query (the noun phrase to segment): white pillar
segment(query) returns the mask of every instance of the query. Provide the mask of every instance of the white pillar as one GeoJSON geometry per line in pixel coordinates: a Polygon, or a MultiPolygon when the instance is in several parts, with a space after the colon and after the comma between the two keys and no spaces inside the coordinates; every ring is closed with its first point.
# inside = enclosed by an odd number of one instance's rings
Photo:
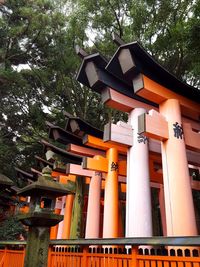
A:
{"type": "MultiPolygon", "coordinates": [[[[62,220],[59,224],[58,226],[57,239],[62,239],[63,228],[64,226],[64,221],[62,220]]],[[[66,196],[63,196],[62,199],[62,208],[60,214],[60,215],[64,215],[65,211],[65,208],[66,196]]]]}
{"type": "Polygon", "coordinates": [[[85,238],[99,238],[100,226],[100,215],[101,187],[101,180],[102,176],[101,172],[93,172],[91,179],[89,188],[88,201],[87,213],[86,226],[85,238]]]}
{"type": "Polygon", "coordinates": [[[148,140],[144,136],[138,135],[138,116],[147,112],[142,108],[137,108],[129,113],[129,123],[132,127],[133,131],[133,146],[129,149],[127,161],[128,166],[127,175],[127,184],[126,217],[126,237],[152,237],[152,222],[151,201],[150,182],[149,161],[149,157],[148,140]]]}

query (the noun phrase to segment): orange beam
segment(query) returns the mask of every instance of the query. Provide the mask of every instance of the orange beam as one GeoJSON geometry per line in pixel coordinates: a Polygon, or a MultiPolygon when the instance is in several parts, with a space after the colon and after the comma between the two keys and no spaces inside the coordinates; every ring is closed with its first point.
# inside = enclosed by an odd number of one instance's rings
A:
{"type": "Polygon", "coordinates": [[[92,157],[96,155],[105,156],[105,151],[89,148],[84,147],[73,144],[68,144],[66,148],[66,150],[69,152],[73,152],[71,153],[79,155],[83,156],[82,155],[89,157],[92,157]]]}
{"type": "Polygon", "coordinates": [[[146,104],[131,98],[120,93],[112,89],[107,87],[102,91],[101,96],[103,104],[105,104],[115,109],[125,112],[129,112],[135,108],[141,108],[141,103],[144,109],[149,110],[153,108],[153,106],[146,104]]]}
{"type": "Polygon", "coordinates": [[[83,169],[84,169],[103,172],[107,173],[108,171],[108,161],[107,159],[102,157],[98,159],[84,157],[83,160],[83,166],[82,164],[83,169]]]}
{"type": "MultiPolygon", "coordinates": [[[[83,169],[87,169],[95,171],[98,171],[106,173],[108,172],[108,159],[102,157],[98,159],[89,158],[85,157],[83,160],[83,169]]],[[[122,176],[126,176],[126,161],[118,161],[118,174],[122,176]]]]}
{"type": "Polygon", "coordinates": [[[185,116],[190,117],[196,120],[198,120],[200,115],[200,105],[194,101],[190,100],[185,97],[173,92],[165,87],[150,79],[146,76],[141,74],[136,78],[138,79],[133,80],[133,85],[135,85],[135,93],[155,103],[160,104],[164,101],[168,99],[176,99],[180,102],[182,112],[185,116]]]}
{"type": "MultiPolygon", "coordinates": [[[[124,95],[108,87],[104,89],[101,94],[102,100],[102,102],[108,106],[124,112],[129,112],[135,108],[141,107],[141,102],[138,101],[124,95]]],[[[187,117],[182,116],[182,121],[185,122],[190,123],[193,129],[199,131],[200,131],[200,126],[199,119],[197,118],[194,119],[196,120],[190,119],[188,118],[187,114],[184,115],[187,117]]],[[[144,108],[148,111],[152,109],[158,111],[158,108],[152,106],[144,103],[142,103],[143,108],[144,108]]]]}
{"type": "Polygon", "coordinates": [[[127,147],[123,145],[119,146],[121,145],[111,144],[108,142],[105,143],[102,139],[89,135],[85,135],[83,141],[84,144],[98,149],[105,150],[105,151],[111,148],[113,148],[117,149],[119,153],[126,154],[127,152],[127,147]]]}

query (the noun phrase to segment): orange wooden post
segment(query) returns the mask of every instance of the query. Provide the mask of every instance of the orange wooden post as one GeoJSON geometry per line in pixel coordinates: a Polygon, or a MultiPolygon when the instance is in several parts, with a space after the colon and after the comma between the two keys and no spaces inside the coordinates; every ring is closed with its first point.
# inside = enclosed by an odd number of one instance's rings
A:
{"type": "Polygon", "coordinates": [[[87,261],[89,249],[88,250],[88,246],[84,246],[83,249],[83,255],[82,262],[81,266],[84,267],[88,267],[88,266],[87,262],[89,261],[87,261]]]}
{"type": "MultiPolygon", "coordinates": [[[[56,239],[57,238],[58,228],[58,224],[50,228],[50,239],[56,239]]],[[[58,214],[59,216],[61,209],[60,208],[56,208],[55,210],[55,214],[58,214]]]]}
{"type": "Polygon", "coordinates": [[[163,140],[162,145],[163,178],[164,179],[165,197],[166,212],[167,228],[167,236],[180,236],[182,235],[187,236],[192,236],[197,234],[197,230],[196,226],[194,209],[190,179],[188,167],[184,137],[182,130],[181,113],[180,108],[179,101],[175,99],[170,99],[160,104],[160,113],[165,116],[165,117],[168,122],[169,133],[169,137],[167,140],[163,140]]]}
{"type": "Polygon", "coordinates": [[[49,246],[48,253],[48,260],[47,267],[52,267],[52,246],[49,246]]]}
{"type": "Polygon", "coordinates": [[[113,238],[118,237],[118,226],[119,222],[118,217],[119,217],[118,206],[118,175],[126,176],[126,161],[122,161],[118,160],[118,153],[126,154],[128,149],[124,146],[116,145],[117,144],[104,143],[101,139],[88,135],[84,139],[84,144],[106,151],[106,158],[99,156],[98,159],[90,158],[84,158],[83,163],[83,168],[101,172],[105,173],[105,178],[104,201],[104,207],[103,230],[103,238],[113,238]]]}
{"type": "Polygon", "coordinates": [[[108,160],[108,171],[107,176],[105,182],[105,186],[104,205],[104,210],[103,231],[103,237],[105,238],[114,237],[118,237],[118,184],[118,152],[116,148],[111,148],[107,150],[106,156],[108,160]]]}
{"type": "Polygon", "coordinates": [[[132,262],[131,266],[138,267],[138,262],[137,258],[138,252],[138,247],[134,246],[132,246],[131,250],[132,262]]]}
{"type": "Polygon", "coordinates": [[[71,222],[72,212],[74,197],[74,195],[67,195],[66,198],[65,208],[64,215],[63,225],[64,224],[62,235],[62,239],[69,239],[70,235],[70,230],[71,222]]]}

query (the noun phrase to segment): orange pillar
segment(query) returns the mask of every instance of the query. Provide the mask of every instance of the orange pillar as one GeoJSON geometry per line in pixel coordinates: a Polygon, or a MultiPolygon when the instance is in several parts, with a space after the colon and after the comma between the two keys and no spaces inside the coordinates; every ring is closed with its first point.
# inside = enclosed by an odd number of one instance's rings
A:
{"type": "MultiPolygon", "coordinates": [[[[56,225],[50,228],[50,239],[56,239],[57,238],[58,226],[59,224],[56,225]]],[[[57,208],[55,210],[55,214],[60,214],[61,209],[57,208]]]]}
{"type": "Polygon", "coordinates": [[[65,208],[64,215],[63,226],[62,239],[69,239],[70,235],[71,218],[72,214],[72,210],[74,198],[74,195],[71,194],[66,196],[65,208]]]}
{"type": "Polygon", "coordinates": [[[93,172],[91,179],[89,188],[88,201],[87,213],[86,226],[85,238],[99,238],[100,226],[100,208],[101,188],[101,180],[102,176],[101,172],[93,172]]]}
{"type": "Polygon", "coordinates": [[[194,209],[190,179],[184,139],[184,135],[182,131],[181,113],[180,108],[179,101],[175,99],[170,99],[165,101],[160,104],[160,113],[165,117],[168,122],[168,126],[169,136],[168,140],[162,142],[162,153],[163,175],[164,188],[166,213],[167,233],[168,236],[190,236],[197,235],[197,231],[195,217],[194,209]]]}
{"type": "Polygon", "coordinates": [[[118,214],[118,152],[116,148],[111,148],[107,150],[106,156],[108,160],[108,172],[106,176],[105,184],[104,199],[104,210],[103,229],[103,238],[114,238],[118,237],[118,221],[119,223],[118,214]]]}

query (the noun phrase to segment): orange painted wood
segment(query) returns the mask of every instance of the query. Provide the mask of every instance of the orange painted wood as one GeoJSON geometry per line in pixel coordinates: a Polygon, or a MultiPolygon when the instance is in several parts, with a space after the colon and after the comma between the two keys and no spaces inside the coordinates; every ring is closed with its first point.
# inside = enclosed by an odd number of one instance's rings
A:
{"type": "MultiPolygon", "coordinates": [[[[119,266],[128,267],[158,267],[156,266],[163,267],[181,267],[185,266],[190,267],[199,267],[200,263],[200,257],[192,257],[170,256],[144,255],[139,255],[138,252],[130,254],[115,254],[93,253],[89,253],[88,251],[84,251],[79,253],[75,252],[59,252],[61,251],[56,252],[50,251],[49,254],[49,258],[50,258],[48,267],[53,267],[57,266],[58,267],[71,266],[75,267],[84,266],[85,262],[87,262],[87,267],[93,267],[91,266],[100,267],[106,267],[104,266],[113,267],[119,266]],[[63,265],[67,263],[69,265],[63,265]],[[65,262],[64,257],[66,260],[65,262]]],[[[14,267],[13,265],[8,267],[14,267]]]]}
{"type": "Polygon", "coordinates": [[[150,178],[151,182],[153,182],[161,184],[163,183],[163,176],[162,172],[155,171],[154,166],[154,160],[150,158],[149,161],[150,178]]]}
{"type": "Polygon", "coordinates": [[[71,181],[75,182],[76,180],[76,176],[74,175],[70,175],[72,174],[66,175],[66,176],[62,174],[62,175],[59,176],[59,181],[61,184],[65,184],[69,181],[71,181]]]}
{"type": "Polygon", "coordinates": [[[118,165],[119,169],[118,171],[119,175],[126,176],[127,174],[127,161],[118,161],[118,165]]]}
{"type": "MultiPolygon", "coordinates": [[[[124,112],[129,112],[135,108],[140,108],[141,106],[141,102],[124,95],[108,87],[103,90],[101,95],[103,104],[109,105],[108,106],[124,112]]],[[[144,103],[142,103],[143,109],[144,107],[147,111],[148,110],[152,109],[152,106],[144,103]]]]}
{"type": "Polygon", "coordinates": [[[151,261],[151,267],[156,267],[156,261],[151,261]]]}
{"type": "Polygon", "coordinates": [[[80,146],[74,144],[70,144],[66,146],[66,150],[69,152],[71,152],[75,154],[79,155],[83,156],[82,155],[90,157],[92,157],[96,155],[105,156],[105,152],[101,150],[90,148],[88,148],[80,146]]]}
{"type": "MultiPolygon", "coordinates": [[[[102,94],[101,93],[102,98],[102,102],[110,107],[126,112],[130,112],[132,109],[141,107],[141,102],[138,101],[124,95],[116,91],[111,88],[105,88],[102,94]]],[[[191,124],[193,129],[200,131],[200,126],[198,118],[193,118],[196,120],[190,119],[189,119],[187,114],[184,115],[187,117],[182,117],[182,120],[183,122],[187,122],[191,124]]],[[[157,108],[147,104],[143,103],[142,104],[143,108],[144,108],[148,111],[152,109],[152,108],[158,111],[158,109],[157,108]]]]}
{"type": "Polygon", "coordinates": [[[191,125],[188,123],[183,123],[184,138],[186,146],[186,148],[197,152],[200,152],[200,133],[194,132],[192,129],[191,125]]]}
{"type": "Polygon", "coordinates": [[[66,166],[66,170],[67,174],[71,174],[75,175],[84,176],[91,177],[93,173],[91,170],[83,169],[81,165],[79,165],[68,163],[66,166]]]}
{"type": "Polygon", "coordinates": [[[158,104],[160,104],[164,101],[168,99],[177,99],[180,103],[182,110],[182,114],[183,114],[188,117],[198,120],[200,113],[200,106],[199,104],[188,99],[183,96],[177,94],[168,89],[154,81],[150,79],[146,76],[142,75],[144,87],[135,93],[145,98],[158,104]]]}
{"type": "MultiPolygon", "coordinates": [[[[91,177],[93,172],[94,171],[90,170],[83,169],[81,165],[71,164],[71,163],[66,165],[66,169],[68,174],[72,174],[75,175],[91,177]]],[[[126,183],[126,178],[123,176],[119,175],[118,177],[118,181],[122,183],[126,183]]],[[[105,173],[102,173],[102,179],[105,179],[105,173]]]]}
{"type": "Polygon", "coordinates": [[[70,235],[71,218],[72,216],[72,210],[74,198],[74,195],[67,195],[66,198],[65,208],[63,226],[62,239],[69,239],[70,235]]]}
{"type": "Polygon", "coordinates": [[[108,161],[107,159],[103,157],[99,157],[99,159],[90,158],[86,158],[85,156],[84,161],[83,168],[86,169],[87,169],[95,171],[99,171],[107,173],[108,171],[108,161]]]}
{"type": "Polygon", "coordinates": [[[164,267],[169,267],[169,262],[168,261],[164,261],[164,267]]]}
{"type": "Polygon", "coordinates": [[[117,165],[118,161],[118,150],[115,148],[109,148],[111,149],[107,150],[106,156],[108,164],[107,175],[105,182],[104,199],[104,208],[103,229],[103,238],[114,238],[118,237],[118,225],[119,219],[118,221],[119,216],[118,209],[118,169],[113,168],[113,164],[117,165]]]}
{"type": "Polygon", "coordinates": [[[195,121],[197,120],[193,120],[185,117],[182,117],[182,122],[185,123],[189,123],[191,125],[192,129],[198,132],[199,130],[200,132],[200,125],[199,120],[195,121]]]}
{"type": "MultiPolygon", "coordinates": [[[[177,267],[184,267],[184,262],[178,262],[177,265],[177,267]]],[[[193,266],[194,267],[195,267],[195,262],[193,266]]],[[[198,266],[199,267],[199,263],[198,266]]],[[[196,265],[196,267],[197,267],[197,266],[196,265]]]]}
{"type": "Polygon", "coordinates": [[[57,178],[59,181],[60,177],[62,177],[60,182],[67,183],[67,179],[68,180],[74,181],[75,180],[75,176],[74,175],[70,175],[66,174],[66,176],[64,173],[55,171],[52,171],[51,175],[53,178],[57,178]]]}
{"type": "MultiPolygon", "coordinates": [[[[88,158],[84,158],[84,162],[83,167],[85,169],[93,170],[94,171],[98,171],[106,173],[108,172],[108,159],[101,157],[99,157],[99,159],[88,158]]],[[[118,163],[119,171],[119,175],[124,176],[126,176],[126,161],[119,161],[118,163]]]]}
{"type": "Polygon", "coordinates": [[[105,143],[102,139],[89,135],[86,135],[84,138],[83,143],[86,145],[103,150],[108,150],[109,148],[113,148],[117,149],[119,153],[126,154],[127,152],[127,148],[121,145],[121,146],[119,145],[111,144],[108,142],[105,143]]]}
{"type": "MultiPolygon", "coordinates": [[[[58,226],[59,224],[56,225],[50,228],[50,239],[56,239],[57,238],[58,226]]],[[[56,208],[54,213],[56,214],[60,214],[61,209],[56,208]]]]}

